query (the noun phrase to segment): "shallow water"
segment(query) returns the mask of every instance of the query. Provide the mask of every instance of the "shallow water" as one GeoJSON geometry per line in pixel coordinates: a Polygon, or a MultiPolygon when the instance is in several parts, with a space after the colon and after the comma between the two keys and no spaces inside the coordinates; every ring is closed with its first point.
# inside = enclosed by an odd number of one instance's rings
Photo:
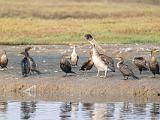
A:
{"type": "Polygon", "coordinates": [[[10,102],[0,102],[0,120],[52,120],[107,120],[105,119],[114,120],[138,120],[142,119],[149,120],[153,119],[156,120],[160,119],[160,104],[154,103],[137,104],[133,103],[116,102],[114,103],[86,103],[62,102],[58,102],[38,101],[16,102],[13,102],[9,101],[10,102]]]}

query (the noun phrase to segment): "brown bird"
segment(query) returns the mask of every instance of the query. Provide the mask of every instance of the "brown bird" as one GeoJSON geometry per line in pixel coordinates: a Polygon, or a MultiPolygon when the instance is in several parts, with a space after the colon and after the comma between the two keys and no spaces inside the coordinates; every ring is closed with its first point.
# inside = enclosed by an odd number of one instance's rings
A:
{"type": "Polygon", "coordinates": [[[143,70],[145,70],[143,71],[149,70],[146,63],[147,63],[144,57],[135,57],[133,60],[133,62],[138,69],[139,69],[140,73],[141,74],[143,70]]]}
{"type": "Polygon", "coordinates": [[[94,64],[92,60],[92,50],[90,53],[89,59],[85,62],[83,63],[80,69],[80,70],[85,71],[90,70],[93,66],[94,64]]]}
{"type": "Polygon", "coordinates": [[[116,59],[120,61],[117,63],[117,67],[124,77],[124,80],[128,80],[128,77],[131,76],[134,78],[132,79],[140,79],[136,76],[135,76],[132,70],[128,65],[124,64],[124,61],[122,57],[117,57],[116,59]]]}
{"type": "Polygon", "coordinates": [[[33,73],[36,72],[38,74],[42,73],[38,70],[37,69],[37,65],[33,58],[29,55],[29,51],[33,48],[31,47],[27,47],[26,49],[25,47],[25,52],[27,57],[28,57],[30,64],[30,70],[32,71],[29,71],[33,73]]]}
{"type": "Polygon", "coordinates": [[[156,74],[160,74],[159,69],[159,65],[157,61],[157,56],[156,56],[159,51],[158,49],[155,49],[151,50],[151,57],[149,62],[149,66],[150,70],[154,76],[154,79],[156,74]]]}
{"type": "Polygon", "coordinates": [[[68,73],[74,73],[74,74],[76,73],[72,71],[72,68],[70,63],[67,59],[68,56],[64,55],[63,55],[60,61],[60,67],[62,70],[62,71],[66,73],[65,77],[68,73]]]}
{"type": "Polygon", "coordinates": [[[6,53],[6,51],[4,49],[3,52],[0,58],[0,65],[3,69],[6,68],[7,68],[8,63],[8,59],[6,53]]]}
{"type": "Polygon", "coordinates": [[[79,58],[79,57],[76,52],[76,46],[74,45],[72,53],[70,57],[72,67],[73,66],[77,66],[77,65],[79,58]]]}

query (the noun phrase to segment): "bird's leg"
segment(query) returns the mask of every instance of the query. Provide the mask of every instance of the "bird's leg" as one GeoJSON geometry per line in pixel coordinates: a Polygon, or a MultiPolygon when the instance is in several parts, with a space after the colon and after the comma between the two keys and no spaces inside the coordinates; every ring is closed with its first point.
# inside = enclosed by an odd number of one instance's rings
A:
{"type": "Polygon", "coordinates": [[[140,75],[142,72],[143,71],[140,71],[140,75]]]}
{"type": "Polygon", "coordinates": [[[103,77],[107,77],[107,69],[105,72],[105,76],[103,77]]]}
{"type": "Polygon", "coordinates": [[[97,78],[99,75],[99,71],[98,69],[97,78]]]}
{"type": "Polygon", "coordinates": [[[85,68],[85,77],[87,74],[87,70],[85,68]]]}
{"type": "Polygon", "coordinates": [[[126,80],[128,80],[128,76],[129,77],[128,75],[126,80]]]}
{"type": "Polygon", "coordinates": [[[154,79],[155,77],[155,73],[153,77],[154,79]]]}

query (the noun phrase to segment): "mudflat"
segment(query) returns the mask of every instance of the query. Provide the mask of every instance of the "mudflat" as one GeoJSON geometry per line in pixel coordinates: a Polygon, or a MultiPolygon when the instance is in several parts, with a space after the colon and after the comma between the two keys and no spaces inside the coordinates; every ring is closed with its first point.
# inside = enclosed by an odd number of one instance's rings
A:
{"type": "MultiPolygon", "coordinates": [[[[138,70],[132,63],[133,57],[138,56],[144,56],[149,61],[150,54],[149,49],[156,48],[160,49],[159,45],[141,45],[137,44],[133,45],[109,44],[101,45],[104,50],[106,55],[113,57],[115,61],[115,67],[117,62],[114,58],[118,55],[122,55],[125,59],[125,63],[131,66],[136,75],[141,79],[135,80],[131,78],[128,80],[123,80],[123,77],[116,67],[116,72],[108,72],[107,78],[96,77],[97,71],[95,67],[94,67],[88,72],[79,71],[80,67],[88,58],[91,47],[90,45],[78,45],[76,50],[80,58],[78,63],[78,67],[74,67],[72,68],[76,75],[69,75],[66,77],[64,77],[65,74],[60,70],[59,66],[59,62],[63,54],[71,55],[72,49],[72,45],[30,45],[34,48],[30,52],[31,55],[37,63],[38,69],[43,73],[40,75],[33,74],[28,77],[22,77],[21,74],[20,62],[22,58],[17,54],[22,51],[28,46],[1,46],[1,50],[6,50],[9,61],[8,70],[0,71],[0,87],[1,99],[14,100],[21,100],[32,99],[45,100],[64,101],[68,100],[77,101],[101,102],[118,101],[155,101],[160,101],[160,75],[157,75],[156,78],[152,78],[153,76],[150,71],[144,71],[141,76],[138,70]]],[[[158,55],[158,60],[160,60],[160,55],[158,55]]]]}

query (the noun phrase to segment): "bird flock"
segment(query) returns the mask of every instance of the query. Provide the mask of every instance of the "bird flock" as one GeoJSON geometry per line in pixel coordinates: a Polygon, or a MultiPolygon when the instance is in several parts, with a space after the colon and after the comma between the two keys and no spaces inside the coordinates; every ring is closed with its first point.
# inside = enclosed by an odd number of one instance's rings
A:
{"type": "MultiPolygon", "coordinates": [[[[121,56],[116,56],[115,59],[118,60],[118,61],[115,68],[115,62],[113,58],[104,54],[104,50],[101,47],[94,39],[91,34],[87,34],[84,36],[87,41],[89,41],[92,46],[91,50],[90,48],[90,53],[89,57],[87,61],[83,63],[79,70],[82,71],[86,71],[91,70],[93,66],[95,66],[97,70],[97,77],[107,77],[108,72],[116,72],[116,66],[124,78],[124,80],[130,79],[128,78],[131,77],[134,79],[140,79],[134,73],[131,67],[125,63],[123,57],[121,56]],[[104,76],[100,76],[100,72],[102,71],[104,72],[104,76]]],[[[136,66],[140,73],[141,75],[142,73],[142,71],[146,71],[150,70],[153,75],[153,78],[157,77],[156,76],[156,74],[160,74],[159,69],[159,65],[157,59],[157,55],[159,51],[158,49],[153,49],[149,52],[151,52],[151,56],[149,61],[147,62],[145,58],[141,56],[138,57],[134,57],[132,63],[136,66]]],[[[29,51],[33,48],[31,47],[26,47],[24,51],[19,54],[22,56],[21,65],[21,72],[23,77],[27,77],[30,75],[35,73],[39,75],[41,72],[37,69],[37,65],[34,59],[30,56],[29,51]]],[[[74,67],[78,66],[78,62],[79,58],[78,54],[76,52],[76,46],[74,46],[71,55],[62,55],[61,59],[60,60],[60,66],[61,70],[65,73],[65,76],[67,76],[67,74],[76,74],[72,69],[73,65],[74,67]]],[[[8,59],[6,53],[6,51],[4,50],[0,58],[0,65],[3,70],[7,69],[8,59]]]]}

